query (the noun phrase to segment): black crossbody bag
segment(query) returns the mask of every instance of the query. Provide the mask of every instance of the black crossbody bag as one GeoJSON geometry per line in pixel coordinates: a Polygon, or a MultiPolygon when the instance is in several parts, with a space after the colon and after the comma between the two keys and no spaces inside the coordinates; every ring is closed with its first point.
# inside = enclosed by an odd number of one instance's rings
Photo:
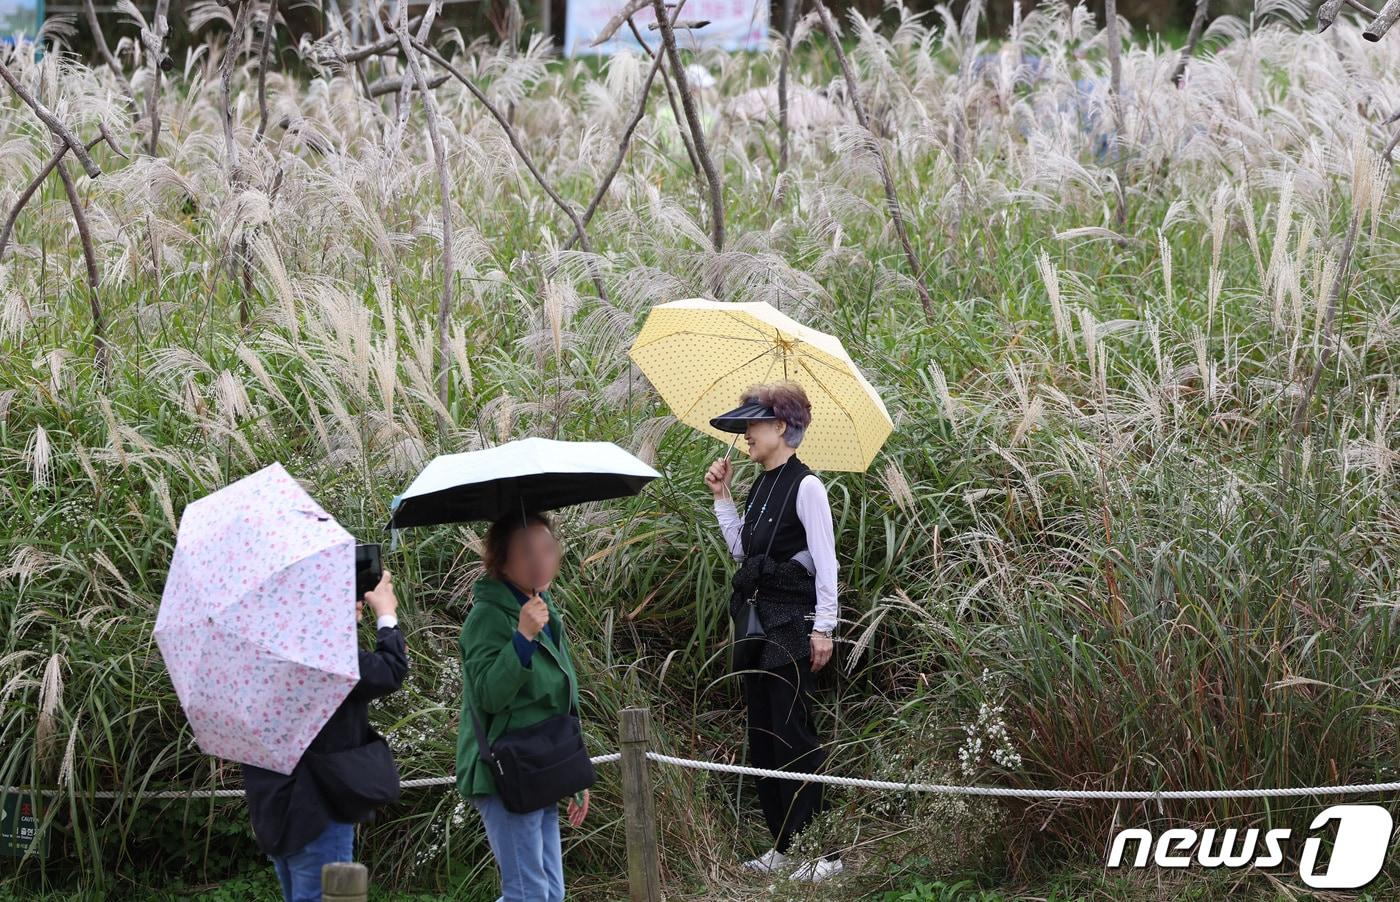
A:
{"type": "Polygon", "coordinates": [[[571,704],[569,712],[552,716],[535,724],[503,733],[494,744],[488,744],[486,730],[473,705],[469,703],[480,758],[491,769],[498,794],[506,811],[521,814],[545,808],[592,786],[596,781],[596,771],[584,744],[577,709],[571,704]]]}
{"type": "MultiPolygon", "coordinates": [[[[741,612],[734,620],[734,640],[731,650],[731,673],[756,669],[766,640],[766,633],[758,613],[757,598],[762,578],[762,570],[756,577],[753,589],[741,607],[741,612]]],[[[786,510],[787,502],[796,486],[795,481],[786,492],[778,516],[778,522],[774,523],[764,555],[766,559],[771,550],[781,519],[782,512],[786,510]]]]}

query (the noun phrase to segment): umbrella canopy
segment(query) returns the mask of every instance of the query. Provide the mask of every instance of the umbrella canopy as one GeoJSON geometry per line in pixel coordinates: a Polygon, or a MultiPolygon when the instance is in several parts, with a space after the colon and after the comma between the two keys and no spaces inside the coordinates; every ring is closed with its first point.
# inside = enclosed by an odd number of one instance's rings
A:
{"type": "Polygon", "coordinates": [[[476,520],[495,520],[508,513],[550,510],[585,502],[634,495],[660,473],[611,442],[577,442],[528,437],[483,450],[435,457],[398,499],[388,527],[392,529],[476,520]]]}
{"type": "Polygon", "coordinates": [[[274,464],[188,505],[181,518],[176,546],[155,627],[155,638],[199,746],[204,753],[289,774],[301,755],[359,679],[354,587],[354,539],[317,504],[279,464],[274,464]]]}
{"type": "Polygon", "coordinates": [[[764,302],[733,303],[690,298],[659,305],[651,310],[629,353],[678,418],[691,427],[730,443],[734,436],[711,425],[710,419],[733,408],[743,391],[754,384],[786,379],[801,384],[812,404],[812,421],[800,447],[802,459],[817,470],[865,471],[894,427],[883,402],[836,338],[803,325],[764,302]]]}

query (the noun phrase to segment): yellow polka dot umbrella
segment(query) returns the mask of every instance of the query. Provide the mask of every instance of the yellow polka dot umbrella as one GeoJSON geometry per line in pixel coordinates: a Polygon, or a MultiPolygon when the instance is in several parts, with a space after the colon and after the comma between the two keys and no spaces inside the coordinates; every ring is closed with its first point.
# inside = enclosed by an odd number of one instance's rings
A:
{"type": "Polygon", "coordinates": [[[629,353],[681,422],[731,444],[735,436],[712,427],[708,420],[733,408],[750,385],[787,379],[802,385],[812,405],[812,421],[801,444],[800,457],[816,470],[865,471],[894,427],[879,395],[858,369],[837,338],[809,328],[763,302],[734,303],[691,298],[658,305],[651,310],[629,353]]]}

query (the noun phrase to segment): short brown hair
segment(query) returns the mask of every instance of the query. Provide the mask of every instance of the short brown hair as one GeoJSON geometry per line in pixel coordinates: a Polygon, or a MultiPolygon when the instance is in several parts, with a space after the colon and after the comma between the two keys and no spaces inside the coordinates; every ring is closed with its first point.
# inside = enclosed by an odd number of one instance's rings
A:
{"type": "Polygon", "coordinates": [[[740,399],[740,403],[757,402],[772,409],[775,416],[787,425],[783,438],[790,447],[797,447],[811,421],[811,404],[805,391],[800,384],[789,380],[755,385],[746,390],[740,399]]]}
{"type": "Polygon", "coordinates": [[[488,529],[484,538],[482,556],[485,569],[490,576],[497,579],[504,579],[504,567],[507,560],[510,543],[515,533],[532,525],[542,525],[553,534],[553,524],[545,513],[532,512],[527,514],[508,514],[493,522],[488,529]]]}

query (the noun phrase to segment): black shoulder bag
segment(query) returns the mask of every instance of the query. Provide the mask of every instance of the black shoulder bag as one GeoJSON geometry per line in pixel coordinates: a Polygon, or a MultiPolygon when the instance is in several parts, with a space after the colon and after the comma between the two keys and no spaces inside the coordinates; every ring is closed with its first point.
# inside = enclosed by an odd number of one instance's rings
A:
{"type": "MultiPolygon", "coordinates": [[[[734,617],[734,640],[731,650],[731,672],[739,672],[756,669],[761,657],[767,634],[758,613],[757,600],[764,569],[760,568],[754,579],[754,586],[738,613],[734,617]]],[[[778,511],[778,521],[770,531],[770,537],[764,553],[765,565],[769,554],[789,498],[798,482],[792,482],[778,511]]]]}
{"type": "Polygon", "coordinates": [[[571,704],[569,712],[558,714],[532,725],[503,733],[494,744],[488,744],[486,730],[469,699],[480,759],[491,769],[498,794],[507,811],[520,814],[531,812],[555,804],[596,783],[596,772],[582,738],[581,725],[576,708],[571,704]]]}
{"type": "Polygon", "coordinates": [[[343,822],[365,822],[379,809],[400,799],[400,780],[393,754],[383,736],[371,729],[369,742],[357,747],[330,752],[307,752],[303,757],[333,816],[343,822]]]}

